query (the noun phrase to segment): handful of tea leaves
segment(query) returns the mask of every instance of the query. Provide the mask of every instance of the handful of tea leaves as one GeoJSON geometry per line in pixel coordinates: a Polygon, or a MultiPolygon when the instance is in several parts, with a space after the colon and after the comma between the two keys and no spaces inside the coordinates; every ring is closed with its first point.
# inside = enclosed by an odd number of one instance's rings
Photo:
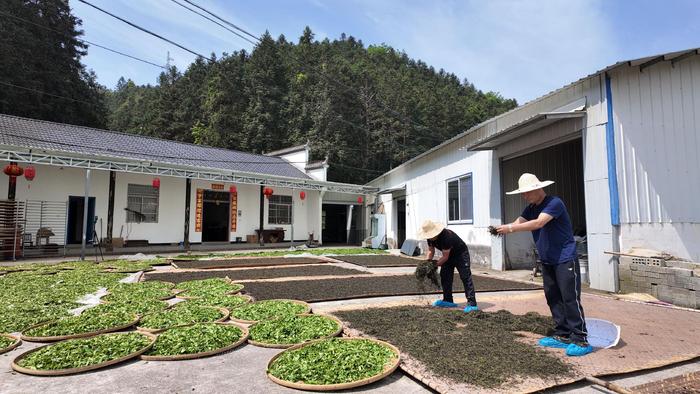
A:
{"type": "Polygon", "coordinates": [[[499,234],[495,226],[489,226],[488,229],[489,233],[494,236],[500,237],[503,234],[499,234]]]}
{"type": "Polygon", "coordinates": [[[418,263],[416,268],[415,275],[419,282],[420,286],[424,288],[424,283],[426,279],[430,280],[434,287],[440,288],[440,281],[438,273],[438,268],[435,260],[426,260],[418,263]]]}

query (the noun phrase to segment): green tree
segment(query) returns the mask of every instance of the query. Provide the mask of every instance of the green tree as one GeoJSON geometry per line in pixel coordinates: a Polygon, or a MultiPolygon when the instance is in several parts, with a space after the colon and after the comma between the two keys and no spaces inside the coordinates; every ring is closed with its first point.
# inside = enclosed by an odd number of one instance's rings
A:
{"type": "Polygon", "coordinates": [[[278,51],[278,43],[266,32],[246,63],[246,75],[244,91],[248,98],[248,104],[243,117],[244,123],[243,128],[245,132],[241,147],[248,151],[258,153],[279,149],[287,144],[286,131],[281,120],[281,116],[287,91],[286,72],[278,51]]]}
{"type": "Polygon", "coordinates": [[[2,56],[0,63],[0,81],[5,83],[0,90],[0,112],[9,114],[73,124],[104,127],[107,120],[107,110],[105,102],[105,88],[98,84],[94,73],[85,69],[80,60],[87,52],[87,46],[78,39],[82,35],[80,19],[72,15],[67,0],[5,0],[1,9],[13,15],[0,17],[0,52],[2,56]]]}

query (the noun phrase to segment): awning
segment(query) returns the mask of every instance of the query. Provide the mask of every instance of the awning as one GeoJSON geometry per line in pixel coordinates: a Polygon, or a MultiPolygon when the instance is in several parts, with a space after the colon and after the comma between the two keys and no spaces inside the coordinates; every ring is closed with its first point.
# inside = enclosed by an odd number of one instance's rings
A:
{"type": "Polygon", "coordinates": [[[377,192],[377,195],[394,193],[397,192],[405,192],[406,188],[406,184],[401,184],[401,185],[391,188],[384,189],[377,192]]]}
{"type": "Polygon", "coordinates": [[[525,135],[533,131],[562,120],[580,118],[584,117],[587,113],[583,110],[577,110],[566,112],[550,112],[540,113],[532,117],[481,140],[477,141],[467,148],[470,150],[491,150],[509,141],[525,135]]]}

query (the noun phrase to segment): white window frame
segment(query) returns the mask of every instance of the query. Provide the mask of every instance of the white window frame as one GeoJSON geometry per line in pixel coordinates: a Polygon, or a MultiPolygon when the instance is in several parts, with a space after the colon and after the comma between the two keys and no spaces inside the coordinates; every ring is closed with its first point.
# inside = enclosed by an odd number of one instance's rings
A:
{"type": "Polygon", "coordinates": [[[473,173],[471,172],[454,177],[445,180],[446,202],[446,222],[449,224],[474,224],[474,182],[473,173]],[[449,184],[452,182],[457,181],[458,200],[457,215],[460,216],[463,199],[461,194],[460,181],[467,178],[471,179],[471,196],[470,196],[472,204],[471,215],[472,219],[462,219],[461,217],[457,220],[450,220],[450,208],[449,204],[450,200],[449,191],[449,184]]]}
{"type": "Polygon", "coordinates": [[[132,198],[140,198],[139,209],[136,211],[143,212],[144,198],[151,198],[154,196],[143,193],[130,193],[130,186],[147,187],[152,187],[155,191],[155,213],[147,213],[145,218],[141,220],[136,219],[136,215],[132,212],[126,211],[126,223],[158,223],[159,217],[159,188],[156,188],[150,185],[136,184],[127,184],[127,198],[126,207],[129,208],[129,200],[132,198]],[[148,217],[154,215],[154,220],[149,220],[148,217]]]}
{"type": "Polygon", "coordinates": [[[293,197],[290,195],[273,195],[269,197],[268,206],[268,224],[283,225],[291,225],[293,221],[293,197]],[[278,207],[273,208],[273,205],[278,206],[288,207],[289,213],[289,222],[280,223],[279,218],[275,217],[276,221],[272,221],[273,217],[272,213],[275,212],[275,214],[282,208],[278,207]],[[273,202],[273,199],[276,198],[287,197],[290,199],[290,203],[279,202],[273,202]]]}

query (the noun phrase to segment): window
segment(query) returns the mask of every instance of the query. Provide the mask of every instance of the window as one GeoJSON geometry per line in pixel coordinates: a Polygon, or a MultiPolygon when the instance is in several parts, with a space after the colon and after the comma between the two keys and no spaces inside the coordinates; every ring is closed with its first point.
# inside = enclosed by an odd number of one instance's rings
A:
{"type": "Polygon", "coordinates": [[[458,222],[473,223],[473,187],[471,174],[469,174],[456,179],[448,180],[447,187],[448,222],[458,222]]]}
{"type": "Polygon", "coordinates": [[[159,189],[150,185],[128,184],[127,207],[127,223],[158,223],[159,189]]]}
{"type": "Polygon", "coordinates": [[[268,224],[291,224],[292,216],[292,196],[276,195],[272,195],[269,199],[269,205],[268,224]]]}

